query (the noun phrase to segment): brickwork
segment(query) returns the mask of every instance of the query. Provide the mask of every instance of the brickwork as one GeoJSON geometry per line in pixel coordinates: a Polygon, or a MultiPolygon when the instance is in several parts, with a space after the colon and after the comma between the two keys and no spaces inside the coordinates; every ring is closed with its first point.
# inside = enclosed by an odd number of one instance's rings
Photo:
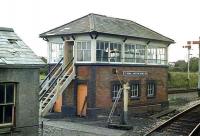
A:
{"type": "MultiPolygon", "coordinates": [[[[116,68],[118,72],[119,76],[119,77],[122,81],[129,82],[135,80],[139,80],[141,84],[141,90],[139,99],[130,99],[129,97],[129,107],[143,106],[160,104],[160,103],[169,101],[168,100],[167,89],[167,75],[168,77],[167,71],[167,67],[151,66],[100,66],[96,66],[96,71],[91,71],[91,66],[78,66],[77,71],[77,78],[83,80],[96,80],[96,99],[95,103],[97,108],[106,109],[110,109],[113,103],[112,98],[111,91],[112,87],[111,82],[114,81],[118,81],[117,75],[112,73],[113,68],[116,68]],[[147,98],[147,82],[148,80],[152,80],[156,81],[156,93],[155,97],[151,98],[147,98]],[[123,76],[123,71],[143,71],[147,73],[144,77],[123,76]],[[96,79],[90,79],[90,72],[96,72],[96,79]]],[[[158,110],[160,106],[155,106],[155,110],[158,110]]],[[[146,108],[148,109],[152,109],[153,111],[153,108],[146,108]]],[[[91,91],[93,90],[88,90],[91,91]]]]}

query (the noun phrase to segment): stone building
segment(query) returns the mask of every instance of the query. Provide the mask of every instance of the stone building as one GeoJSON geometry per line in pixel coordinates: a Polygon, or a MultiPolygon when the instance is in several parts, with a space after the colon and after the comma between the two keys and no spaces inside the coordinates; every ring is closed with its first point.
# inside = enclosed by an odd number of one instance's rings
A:
{"type": "Polygon", "coordinates": [[[20,136],[37,136],[38,130],[39,100],[38,102],[39,82],[39,68],[45,63],[36,56],[33,52],[16,34],[13,29],[9,28],[2,28],[1,26],[0,31],[0,135],[6,135],[10,136],[11,134],[15,136],[15,135],[20,136]]]}
{"type": "MultiPolygon", "coordinates": [[[[48,86],[40,92],[44,94],[41,98],[41,115],[45,115],[54,105],[54,111],[61,112],[65,114],[80,115],[82,116],[93,117],[101,113],[108,113],[110,110],[121,86],[119,79],[124,82],[129,82],[130,86],[129,99],[129,109],[130,113],[138,112],[136,113],[159,111],[168,107],[167,81],[168,71],[168,46],[174,42],[173,40],[162,35],[148,28],[130,20],[116,18],[95,14],[90,14],[53,29],[39,35],[48,43],[48,60],[49,68],[52,69],[59,60],[64,56],[63,64],[61,60],[54,70],[59,68],[57,75],[55,74],[53,78],[57,77],[60,70],[67,65],[71,68],[62,80],[56,84],[57,89],[48,89],[48,86]],[[45,95],[45,89],[48,94],[53,90],[52,97],[45,95]]],[[[49,77],[52,83],[50,76],[49,77]]]]}

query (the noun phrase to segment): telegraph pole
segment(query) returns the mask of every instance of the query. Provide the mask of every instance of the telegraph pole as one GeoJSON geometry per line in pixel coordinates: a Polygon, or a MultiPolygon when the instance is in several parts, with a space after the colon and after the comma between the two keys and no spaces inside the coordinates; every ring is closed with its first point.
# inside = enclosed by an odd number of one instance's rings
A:
{"type": "Polygon", "coordinates": [[[197,89],[198,93],[198,97],[200,97],[200,38],[199,36],[199,41],[190,41],[186,42],[189,44],[193,43],[191,44],[195,44],[199,45],[199,63],[198,66],[199,64],[198,71],[198,85],[197,89]]]}
{"type": "Polygon", "coordinates": [[[188,50],[188,59],[187,57],[188,62],[187,75],[188,89],[190,88],[190,55],[191,45],[189,44],[185,46],[183,46],[183,48],[187,48],[188,50]]]}

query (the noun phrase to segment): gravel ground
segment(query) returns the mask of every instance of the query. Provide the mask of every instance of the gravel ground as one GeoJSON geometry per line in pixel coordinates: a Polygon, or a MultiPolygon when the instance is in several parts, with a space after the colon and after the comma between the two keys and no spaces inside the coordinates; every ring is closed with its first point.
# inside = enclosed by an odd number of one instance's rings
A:
{"type": "MultiPolygon", "coordinates": [[[[76,123],[84,125],[89,125],[95,127],[99,127],[106,128],[106,121],[107,117],[103,116],[99,116],[99,119],[94,121],[95,120],[90,120],[83,118],[69,118],[43,119],[45,126],[44,124],[43,136],[73,136],[99,136],[101,135],[89,133],[79,133],[76,131],[67,131],[65,127],[62,127],[63,123],[64,122],[68,123],[69,122],[76,123]],[[55,122],[55,120],[57,124],[54,126],[50,125],[49,126],[47,122],[55,122]]],[[[129,120],[129,124],[133,126],[133,129],[125,132],[126,133],[122,135],[124,136],[142,136],[153,128],[161,124],[166,120],[162,118],[163,119],[153,119],[148,116],[144,117],[130,117],[129,120]]],[[[197,92],[189,92],[191,93],[171,94],[168,95],[170,104],[170,108],[175,108],[179,110],[180,111],[182,111],[190,107],[190,106],[195,104],[198,99],[197,96],[197,92]]],[[[114,121],[119,121],[119,117],[114,117],[114,121]]],[[[42,136],[41,132],[39,136],[42,136]]]]}

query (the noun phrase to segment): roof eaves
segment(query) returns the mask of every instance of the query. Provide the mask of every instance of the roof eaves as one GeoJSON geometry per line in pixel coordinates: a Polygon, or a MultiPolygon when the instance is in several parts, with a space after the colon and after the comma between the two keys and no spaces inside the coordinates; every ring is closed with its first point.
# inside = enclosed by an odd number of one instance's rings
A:
{"type": "Polygon", "coordinates": [[[0,27],[0,31],[13,32],[14,32],[14,29],[10,28],[2,27],[0,27]]]}
{"type": "Polygon", "coordinates": [[[115,34],[100,32],[97,33],[102,34],[115,36],[120,36],[130,38],[134,38],[143,39],[155,41],[159,41],[172,44],[173,43],[175,43],[173,39],[173,41],[162,40],[149,38],[143,37],[130,36],[124,35],[115,34]]]}
{"type": "MultiPolygon", "coordinates": [[[[167,39],[168,39],[169,42],[174,43],[175,41],[174,40],[163,35],[151,29],[140,24],[131,20],[127,20],[127,21],[131,21],[131,22],[136,24],[146,29],[150,30],[150,31],[159,35],[167,39]]],[[[166,41],[167,41],[167,40],[166,39],[166,41]]]]}
{"type": "Polygon", "coordinates": [[[5,65],[0,65],[0,68],[21,68],[19,69],[24,68],[41,68],[47,65],[48,64],[3,64],[5,65]]]}

